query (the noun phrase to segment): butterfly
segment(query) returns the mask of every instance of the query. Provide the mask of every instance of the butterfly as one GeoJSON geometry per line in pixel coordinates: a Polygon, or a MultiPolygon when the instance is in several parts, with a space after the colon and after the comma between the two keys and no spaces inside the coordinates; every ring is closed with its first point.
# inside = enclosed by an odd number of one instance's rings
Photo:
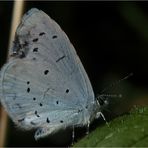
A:
{"type": "Polygon", "coordinates": [[[53,20],[44,12],[35,8],[31,8],[23,17],[16,31],[15,40],[12,49],[12,55],[8,62],[2,67],[0,74],[0,99],[2,104],[15,124],[22,129],[30,130],[33,129],[37,129],[35,133],[35,139],[38,139],[54,133],[61,129],[65,129],[67,127],[75,127],[88,126],[93,120],[101,115],[101,105],[95,96],[89,79],[77,54],[73,46],[64,32],[57,23],[53,20]]]}

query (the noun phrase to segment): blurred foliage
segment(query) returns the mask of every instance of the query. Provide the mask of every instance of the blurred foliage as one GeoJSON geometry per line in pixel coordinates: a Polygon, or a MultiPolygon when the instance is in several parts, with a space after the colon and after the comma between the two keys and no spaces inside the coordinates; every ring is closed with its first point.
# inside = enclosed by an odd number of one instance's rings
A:
{"type": "Polygon", "coordinates": [[[132,147],[130,146],[136,147],[140,146],[141,147],[148,147],[148,122],[148,107],[138,107],[140,108],[136,108],[129,113],[129,114],[121,116],[109,122],[109,128],[107,125],[103,125],[97,128],[82,139],[78,142],[74,144],[74,147],[132,147]]]}
{"type": "Polygon", "coordinates": [[[141,39],[147,42],[148,42],[148,17],[146,12],[145,14],[145,12],[142,8],[137,5],[139,4],[133,3],[129,3],[125,4],[121,5],[122,6],[118,8],[120,8],[119,11],[125,20],[131,27],[132,29],[137,31],[138,32],[141,39]]]}

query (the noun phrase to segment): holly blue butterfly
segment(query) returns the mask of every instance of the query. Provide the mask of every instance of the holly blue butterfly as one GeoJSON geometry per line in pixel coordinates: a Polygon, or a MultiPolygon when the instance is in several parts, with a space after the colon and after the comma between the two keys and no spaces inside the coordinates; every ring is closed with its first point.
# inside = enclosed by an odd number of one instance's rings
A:
{"type": "Polygon", "coordinates": [[[23,129],[29,130],[32,129],[37,129],[35,133],[35,140],[46,136],[66,127],[71,127],[88,126],[93,120],[101,115],[101,107],[97,99],[94,94],[90,81],[76,52],[73,46],[66,35],[62,30],[58,24],[42,11],[32,7],[23,17],[20,24],[17,29],[14,43],[12,49],[12,56],[6,64],[2,67],[0,74],[0,97],[2,105],[4,106],[9,115],[16,125],[23,129]]]}

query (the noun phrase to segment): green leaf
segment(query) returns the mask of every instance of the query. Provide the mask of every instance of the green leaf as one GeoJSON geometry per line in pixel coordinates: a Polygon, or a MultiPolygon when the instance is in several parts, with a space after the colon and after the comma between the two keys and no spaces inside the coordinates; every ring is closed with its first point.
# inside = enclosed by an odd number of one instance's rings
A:
{"type": "Polygon", "coordinates": [[[130,114],[121,116],[109,122],[109,126],[106,125],[106,124],[99,127],[94,130],[96,131],[93,131],[87,135],[82,139],[78,142],[74,144],[74,147],[119,147],[127,147],[131,146],[138,147],[136,146],[148,147],[148,107],[143,107],[139,108],[133,108],[135,109],[131,111],[130,114]]]}

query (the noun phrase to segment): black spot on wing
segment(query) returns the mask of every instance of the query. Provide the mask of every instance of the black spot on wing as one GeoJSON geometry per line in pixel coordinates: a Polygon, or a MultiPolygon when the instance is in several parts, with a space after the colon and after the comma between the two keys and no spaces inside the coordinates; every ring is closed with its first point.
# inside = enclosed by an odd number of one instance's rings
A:
{"type": "Polygon", "coordinates": [[[57,59],[56,62],[58,62],[66,57],[65,56],[64,54],[63,56],[57,59]]]}
{"type": "Polygon", "coordinates": [[[57,35],[53,35],[52,37],[53,39],[57,38],[57,35]]]}
{"type": "Polygon", "coordinates": [[[30,124],[35,125],[36,125],[36,123],[32,121],[31,120],[30,124]]]}
{"type": "Polygon", "coordinates": [[[60,123],[63,123],[65,121],[61,120],[60,119],[60,123]]]}
{"type": "Polygon", "coordinates": [[[66,93],[69,93],[69,89],[66,89],[66,93]]]}
{"type": "Polygon", "coordinates": [[[35,101],[36,99],[34,96],[33,100],[35,101]]]}
{"type": "Polygon", "coordinates": [[[45,70],[44,73],[46,76],[49,72],[49,70],[45,70]]]}
{"type": "Polygon", "coordinates": [[[44,34],[46,33],[42,32],[38,34],[40,35],[38,36],[41,36],[46,35],[44,34]]]}
{"type": "Polygon", "coordinates": [[[20,122],[24,121],[25,118],[20,118],[22,119],[18,119],[18,122],[20,122]]]}
{"type": "Polygon", "coordinates": [[[41,106],[43,106],[43,104],[41,103],[38,104],[41,106]]]}
{"type": "Polygon", "coordinates": [[[27,92],[29,93],[30,92],[30,88],[27,88],[27,92]]]}
{"type": "Polygon", "coordinates": [[[37,111],[35,111],[35,115],[38,117],[40,117],[37,111]]]}
{"type": "Polygon", "coordinates": [[[38,52],[38,48],[34,48],[33,51],[34,52],[38,52]]]}
{"type": "Polygon", "coordinates": [[[20,44],[21,48],[23,48],[29,45],[30,44],[26,41],[25,40],[23,44],[20,44]]]}
{"type": "Polygon", "coordinates": [[[37,42],[38,40],[38,38],[35,38],[31,41],[33,42],[37,42]]]}
{"type": "Polygon", "coordinates": [[[34,56],[32,60],[35,61],[36,59],[34,56]]]}
{"type": "Polygon", "coordinates": [[[46,122],[49,123],[50,123],[50,121],[48,117],[47,116],[46,122]]]}

